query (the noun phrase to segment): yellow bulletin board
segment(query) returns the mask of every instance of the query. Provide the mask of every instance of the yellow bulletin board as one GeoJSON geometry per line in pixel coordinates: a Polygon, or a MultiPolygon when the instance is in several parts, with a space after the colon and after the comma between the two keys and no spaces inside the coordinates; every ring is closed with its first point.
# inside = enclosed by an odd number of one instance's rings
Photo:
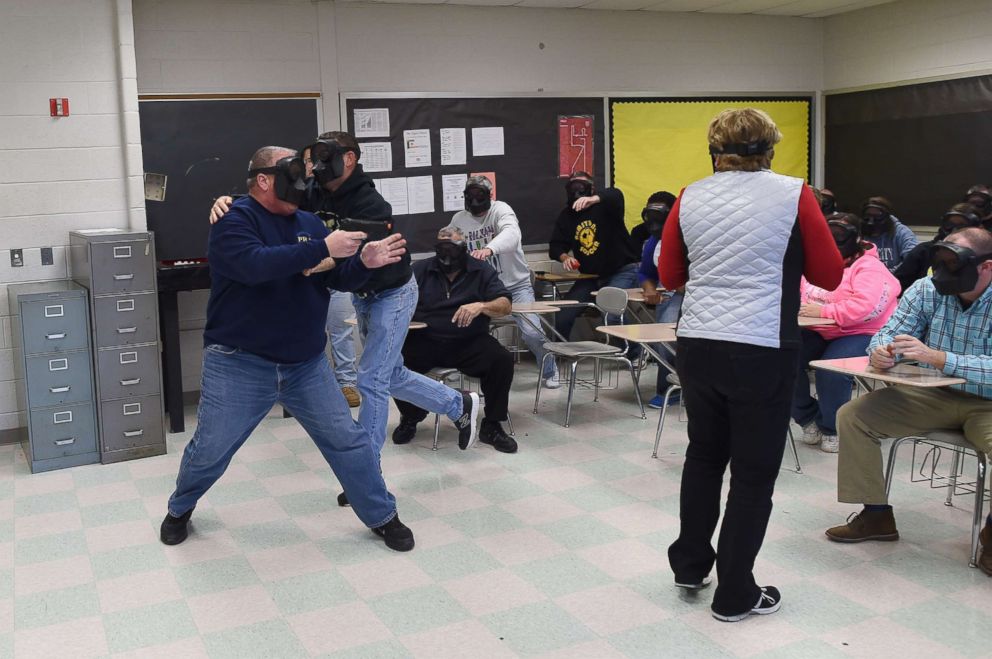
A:
{"type": "Polygon", "coordinates": [[[765,111],[773,118],[783,135],[782,141],[776,146],[772,167],[774,172],[810,180],[812,99],[808,97],[785,98],[710,98],[704,99],[610,98],[610,106],[612,177],[613,185],[623,191],[625,197],[626,223],[629,229],[641,222],[640,213],[649,195],[659,190],[667,190],[676,195],[688,184],[712,174],[711,158],[708,151],[707,132],[710,121],[721,111],[731,108],[753,107],[765,111]]]}

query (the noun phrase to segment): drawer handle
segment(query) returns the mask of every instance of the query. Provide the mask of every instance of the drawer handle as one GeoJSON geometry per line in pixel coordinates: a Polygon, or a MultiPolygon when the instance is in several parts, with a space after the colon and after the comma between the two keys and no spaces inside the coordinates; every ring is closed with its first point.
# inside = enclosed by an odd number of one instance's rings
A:
{"type": "Polygon", "coordinates": [[[64,446],[74,444],[76,441],[74,437],[60,440],[54,440],[54,444],[58,446],[64,446]]]}
{"type": "Polygon", "coordinates": [[[141,430],[125,431],[123,433],[124,437],[135,437],[143,435],[144,431],[143,429],[139,429],[141,430]]]}
{"type": "Polygon", "coordinates": [[[67,334],[65,331],[60,333],[56,333],[46,334],[46,339],[51,340],[58,340],[66,338],[67,334]]]}
{"type": "Polygon", "coordinates": [[[113,275],[114,280],[119,281],[131,280],[135,277],[133,273],[126,274],[117,274],[113,275]]]}
{"type": "Polygon", "coordinates": [[[71,386],[67,385],[66,386],[54,387],[50,387],[50,393],[63,393],[68,392],[71,388],[71,386]]]}
{"type": "Polygon", "coordinates": [[[121,386],[130,386],[139,384],[141,380],[140,378],[133,378],[135,379],[121,380],[120,381],[121,386]]]}
{"type": "Polygon", "coordinates": [[[124,334],[135,333],[137,328],[135,327],[127,327],[123,328],[117,328],[117,332],[120,334],[124,334]]]}

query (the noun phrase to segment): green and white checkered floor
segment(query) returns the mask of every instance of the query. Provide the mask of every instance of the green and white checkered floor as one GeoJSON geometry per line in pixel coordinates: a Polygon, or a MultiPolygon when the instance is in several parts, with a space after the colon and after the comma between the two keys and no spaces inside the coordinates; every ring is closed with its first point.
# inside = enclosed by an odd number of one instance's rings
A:
{"type": "MultiPolygon", "coordinates": [[[[909,481],[909,449],[904,452],[893,494],[901,541],[837,546],[824,538],[823,529],[842,522],[853,509],[835,502],[836,456],[800,445],[804,474],[781,471],[771,524],[755,571],[760,581],[780,587],[784,603],[779,613],[729,626],[709,617],[709,591],[690,598],[673,588],[665,552],[678,529],[678,495],[686,425],[670,415],[658,461],[650,458],[657,411],[640,420],[628,384],[594,402],[589,391],[577,391],[572,428],[561,428],[566,390],[545,393],[540,416],[532,415],[534,367],[520,366],[510,405],[520,452],[504,456],[483,445],[461,453],[450,424],[442,423],[442,451],[430,452],[432,423],[425,421],[412,445],[386,447],[382,469],[418,544],[410,554],[392,553],[335,500],[339,487],[317,451],[295,421],[280,419],[277,409],[265,420],[194,513],[191,538],[179,547],[162,546],[156,535],[189,433],[170,436],[168,456],[30,475],[19,446],[0,446],[0,657],[144,657],[512,657],[921,657],[992,656],[992,579],[967,566],[971,497],[957,496],[954,509],[943,506],[943,493],[909,481]]],[[[195,409],[188,407],[188,429],[195,423],[195,409]]]]}

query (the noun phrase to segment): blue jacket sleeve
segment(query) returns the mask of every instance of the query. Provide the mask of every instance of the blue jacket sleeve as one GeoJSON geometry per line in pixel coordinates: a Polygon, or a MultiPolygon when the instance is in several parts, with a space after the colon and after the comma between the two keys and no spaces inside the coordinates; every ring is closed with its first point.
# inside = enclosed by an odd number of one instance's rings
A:
{"type": "Polygon", "coordinates": [[[895,233],[895,250],[896,254],[895,258],[896,266],[900,263],[906,254],[910,252],[919,242],[916,236],[910,228],[896,220],[895,233]]]}
{"type": "Polygon", "coordinates": [[[324,273],[324,282],[327,288],[333,289],[344,292],[351,292],[359,289],[367,283],[371,276],[373,271],[365,266],[358,255],[356,255],[338,262],[335,268],[324,273]]]}
{"type": "Polygon", "coordinates": [[[653,258],[654,252],[659,240],[658,238],[651,236],[644,244],[640,266],[638,272],[638,283],[642,284],[646,281],[658,282],[658,268],[653,258]]]}
{"type": "Polygon", "coordinates": [[[242,284],[251,286],[301,273],[305,269],[313,267],[329,255],[324,240],[313,240],[287,245],[270,246],[263,243],[251,220],[236,206],[226,214],[223,221],[211,226],[208,242],[208,260],[212,270],[222,276],[242,284]]]}

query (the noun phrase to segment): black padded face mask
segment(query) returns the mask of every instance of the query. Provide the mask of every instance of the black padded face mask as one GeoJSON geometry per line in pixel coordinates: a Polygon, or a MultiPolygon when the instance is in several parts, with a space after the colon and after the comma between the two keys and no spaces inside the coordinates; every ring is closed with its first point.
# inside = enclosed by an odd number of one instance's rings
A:
{"type": "Polygon", "coordinates": [[[594,192],[594,187],[592,183],[584,179],[571,179],[566,185],[566,193],[569,206],[573,205],[579,198],[593,196],[594,192]]]}
{"type": "Polygon", "coordinates": [[[274,175],[275,193],[277,198],[288,203],[298,206],[304,201],[306,188],[306,167],[301,157],[291,156],[280,159],[275,165],[269,167],[249,169],[249,177],[261,173],[274,175]]]}
{"type": "Polygon", "coordinates": [[[489,210],[492,204],[491,193],[484,188],[475,186],[465,188],[464,195],[465,209],[474,215],[481,215],[489,210]]]}
{"type": "Polygon", "coordinates": [[[334,142],[326,140],[321,140],[310,146],[311,159],[313,164],[313,174],[321,186],[344,175],[345,166],[344,161],[344,155],[348,150],[334,142]]]}
{"type": "Polygon", "coordinates": [[[992,254],[977,255],[973,250],[953,243],[939,242],[934,245],[931,264],[933,269],[931,280],[937,292],[942,295],[951,295],[967,293],[973,290],[978,283],[979,275],[978,268],[980,264],[992,258],[992,254]]]}
{"type": "Polygon", "coordinates": [[[442,240],[435,244],[435,254],[439,269],[445,274],[453,274],[465,270],[467,266],[468,256],[468,252],[467,245],[463,242],[456,242],[448,240],[442,240]]]}

